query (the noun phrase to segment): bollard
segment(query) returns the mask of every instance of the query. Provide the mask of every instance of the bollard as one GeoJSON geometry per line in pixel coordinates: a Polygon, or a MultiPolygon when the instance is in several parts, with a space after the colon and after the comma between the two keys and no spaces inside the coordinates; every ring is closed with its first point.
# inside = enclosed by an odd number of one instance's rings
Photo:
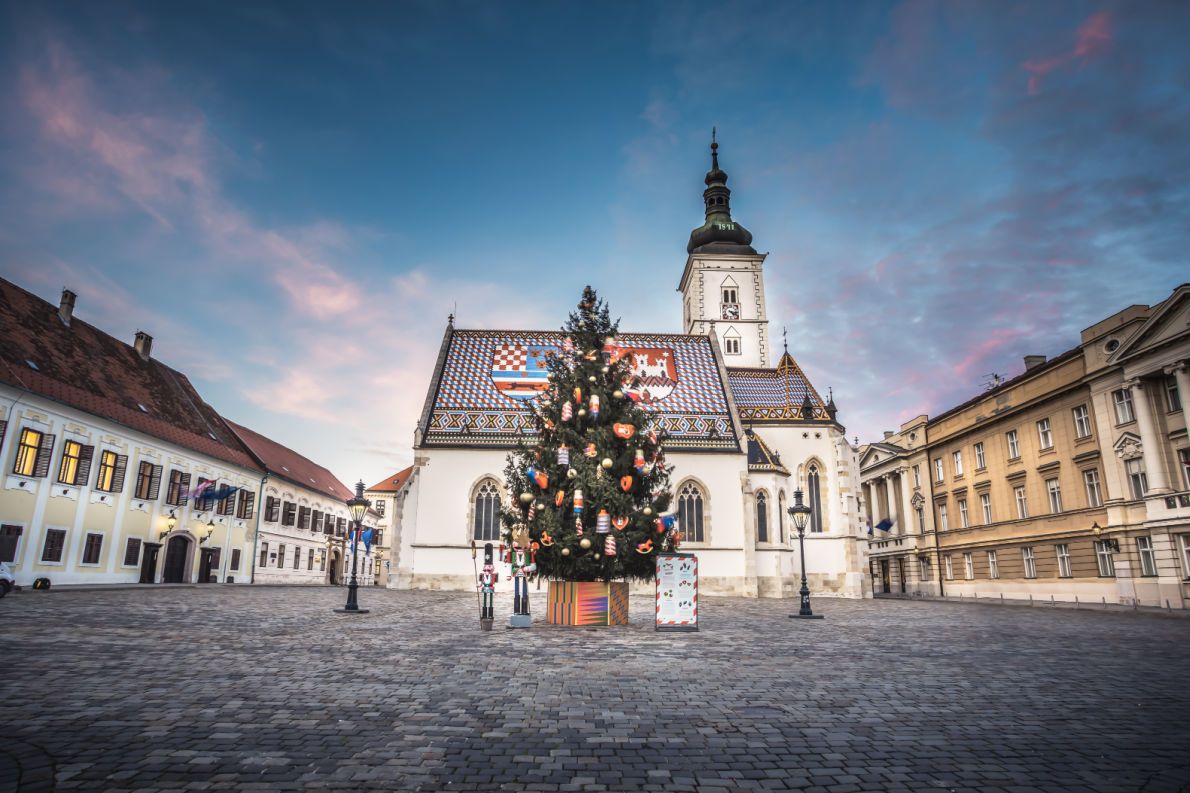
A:
{"type": "Polygon", "coordinates": [[[1104,595],[1102,598],[1102,604],[1105,611],[1106,609],[1106,599],[1104,595]]]}
{"type": "Polygon", "coordinates": [[[1051,605],[1055,605],[1055,601],[1054,596],[1055,595],[1051,594],[1051,605]]]}
{"type": "Polygon", "coordinates": [[[1167,598],[1165,602],[1166,604],[1166,606],[1167,612],[1171,610],[1170,607],[1170,602],[1167,598]]]}
{"type": "Polygon", "coordinates": [[[1034,606],[1032,593],[1029,593],[1029,600],[1030,606],[1034,606]]]}
{"type": "Polygon", "coordinates": [[[1002,591],[1000,594],[1000,601],[1003,606],[1004,600],[1004,595],[1002,591]]]}
{"type": "Polygon", "coordinates": [[[1078,610],[1079,606],[1079,602],[1078,597],[1079,596],[1075,595],[1075,602],[1074,600],[1075,605],[1075,609],[1078,610]]]}

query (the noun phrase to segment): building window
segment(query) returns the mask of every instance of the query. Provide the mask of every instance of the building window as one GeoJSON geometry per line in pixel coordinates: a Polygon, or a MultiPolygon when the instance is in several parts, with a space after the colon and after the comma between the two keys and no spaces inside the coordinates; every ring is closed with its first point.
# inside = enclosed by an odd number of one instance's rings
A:
{"type": "Polygon", "coordinates": [[[1166,387],[1165,391],[1167,400],[1167,407],[1170,412],[1175,412],[1181,410],[1182,408],[1176,377],[1172,375],[1167,375],[1165,383],[1166,387]]]}
{"type": "Polygon", "coordinates": [[[1072,577],[1071,566],[1071,559],[1068,544],[1057,544],[1055,547],[1058,565],[1058,573],[1059,577],[1066,578],[1072,577]]]}
{"type": "Polygon", "coordinates": [[[284,566],[286,554],[286,548],[284,544],[279,544],[277,550],[276,568],[280,569],[284,566]]]}
{"type": "Polygon", "coordinates": [[[967,552],[963,554],[965,579],[969,580],[974,579],[974,571],[973,556],[971,552],[967,552]]]}
{"type": "Polygon", "coordinates": [[[217,510],[217,514],[231,516],[235,512],[237,499],[237,493],[242,492],[238,489],[235,489],[225,497],[218,501],[217,510]]]}
{"type": "Polygon", "coordinates": [[[1123,424],[1131,422],[1135,420],[1135,416],[1131,393],[1129,389],[1120,389],[1113,392],[1112,395],[1116,416],[1116,424],[1123,424]]]}
{"type": "Polygon", "coordinates": [[[810,532],[815,533],[823,533],[825,524],[822,506],[819,470],[815,464],[811,464],[808,469],[807,482],[807,492],[808,504],[812,511],[810,517],[810,532]]]}
{"type": "Polygon", "coordinates": [[[920,533],[924,533],[924,511],[923,507],[919,506],[915,508],[918,531],[920,533]]]}
{"type": "Polygon", "coordinates": [[[1081,405],[1072,409],[1075,431],[1075,435],[1077,439],[1083,439],[1091,436],[1091,427],[1088,409],[1085,405],[1081,405]]]}
{"type": "Polygon", "coordinates": [[[1157,569],[1154,551],[1151,537],[1145,536],[1136,537],[1136,543],[1141,565],[1141,576],[1157,576],[1157,569]]]}
{"type": "Polygon", "coordinates": [[[969,521],[967,499],[958,499],[958,505],[960,520],[960,525],[963,529],[969,527],[969,521]]]}
{"type": "Polygon", "coordinates": [[[378,499],[374,505],[373,503],[373,508],[379,516],[383,517],[385,515],[386,503],[383,499],[378,499]]]}
{"type": "Polygon", "coordinates": [[[303,506],[299,508],[298,512],[297,527],[303,530],[309,530],[311,527],[310,521],[311,517],[311,508],[303,506]]]}
{"type": "Polygon", "coordinates": [[[236,509],[236,518],[247,520],[253,519],[256,493],[245,490],[240,490],[238,494],[238,501],[236,509]]]}
{"type": "Polygon", "coordinates": [[[1009,430],[1006,434],[1008,453],[1009,459],[1016,459],[1020,457],[1020,453],[1019,440],[1017,430],[1009,430]]]}
{"type": "Polygon", "coordinates": [[[986,467],[985,448],[983,442],[979,442],[974,445],[975,458],[977,470],[981,470],[986,467]]]}
{"type": "Polygon", "coordinates": [[[733,304],[738,303],[738,289],[734,286],[725,286],[722,290],[722,302],[726,304],[733,304]]]}
{"type": "Polygon", "coordinates": [[[765,494],[762,492],[757,494],[756,499],[756,516],[757,538],[757,542],[767,543],[769,540],[768,536],[767,513],[767,499],[765,494]]]}
{"type": "Polygon", "coordinates": [[[20,538],[23,534],[23,527],[18,525],[13,525],[5,524],[0,526],[0,562],[11,563],[15,563],[17,556],[17,552],[20,538]]]}
{"type": "Polygon", "coordinates": [[[1014,488],[1014,496],[1018,515],[1018,519],[1024,519],[1029,517],[1028,512],[1026,491],[1024,486],[1018,486],[1014,488]]]}
{"type": "Polygon", "coordinates": [[[1037,421],[1037,426],[1039,438],[1040,449],[1045,450],[1052,449],[1054,444],[1049,418],[1045,418],[1037,421]]]}
{"type": "Polygon", "coordinates": [[[952,455],[954,470],[954,474],[955,478],[963,476],[963,468],[962,455],[961,451],[955,451],[952,455]]]}
{"type": "Polygon", "coordinates": [[[1099,507],[1103,504],[1100,487],[1100,479],[1097,469],[1091,469],[1083,472],[1083,476],[1087,498],[1088,507],[1099,507]]]}
{"type": "Polygon", "coordinates": [[[157,499],[159,495],[163,467],[146,461],[139,462],[135,495],[137,499],[152,501],[157,499]]]}
{"type": "Polygon", "coordinates": [[[283,502],[282,515],[282,525],[291,527],[295,526],[297,518],[297,504],[293,502],[283,502]]]}
{"type": "Polygon", "coordinates": [[[62,529],[47,529],[41,557],[41,562],[57,563],[61,563],[65,543],[66,531],[62,529]]]}
{"type": "Polygon", "coordinates": [[[179,506],[184,505],[188,499],[187,492],[191,478],[190,474],[181,471],[177,469],[172,468],[168,487],[166,501],[168,505],[179,506]]]}
{"type": "Polygon", "coordinates": [[[918,556],[919,566],[919,577],[922,582],[929,582],[931,579],[930,562],[928,557],[924,556],[918,556]]]}
{"type": "Polygon", "coordinates": [[[300,570],[301,558],[300,547],[295,547],[295,553],[293,563],[293,570],[300,570]]]}
{"type": "Polygon", "coordinates": [[[1139,458],[1135,458],[1126,461],[1125,466],[1133,499],[1143,499],[1147,489],[1147,478],[1143,463],[1143,459],[1139,458]]]}
{"type": "Polygon", "coordinates": [[[19,439],[18,448],[14,463],[13,474],[29,477],[43,477],[47,475],[49,470],[50,458],[56,437],[30,428],[23,428],[19,439]]]}
{"type": "Polygon", "coordinates": [[[230,561],[230,571],[239,571],[240,565],[241,552],[238,548],[232,550],[230,561]]]}
{"type": "Polygon", "coordinates": [[[86,485],[88,478],[94,447],[84,445],[76,441],[65,440],[58,478],[59,483],[71,485],[86,485]]]}
{"type": "Polygon", "coordinates": [[[94,533],[87,533],[85,539],[83,554],[81,563],[85,565],[98,565],[100,560],[100,554],[102,546],[103,535],[94,533]]]}
{"type": "Polygon", "coordinates": [[[741,354],[741,342],[740,337],[724,336],[725,354],[732,355],[737,355],[741,354]]]}
{"type": "Polygon", "coordinates": [[[678,499],[678,510],[679,528],[683,536],[683,540],[690,542],[701,542],[705,541],[704,522],[704,497],[700,488],[692,482],[688,482],[680,489],[678,499]]]}
{"type": "Polygon", "coordinates": [[[260,556],[258,564],[259,567],[263,568],[267,566],[268,554],[268,542],[262,542],[260,548],[260,556]]]}
{"type": "Polygon", "coordinates": [[[493,541],[498,539],[499,533],[500,494],[496,482],[490,479],[483,481],[475,492],[473,503],[474,516],[473,523],[473,539],[479,541],[493,541]]]}
{"type": "Polygon", "coordinates": [[[1098,568],[1098,573],[1100,577],[1115,577],[1114,557],[1111,547],[1104,541],[1095,541],[1095,545],[1098,568]]]}
{"type": "Polygon", "coordinates": [[[1190,490],[1190,448],[1178,449],[1178,459],[1183,478],[1184,485],[1186,489],[1190,490]]]}
{"type": "Polygon", "coordinates": [[[1183,578],[1190,580],[1190,534],[1181,534],[1179,538],[1182,556],[1183,568],[1183,578]]]}
{"type": "Polygon", "coordinates": [[[115,493],[122,492],[124,483],[127,460],[126,455],[118,455],[114,452],[105,450],[101,452],[99,468],[95,486],[96,490],[115,493]]]}
{"type": "Polygon", "coordinates": [[[126,544],[126,549],[122,564],[125,566],[136,566],[139,561],[141,546],[141,540],[137,538],[128,538],[126,544]]]}
{"type": "Polygon", "coordinates": [[[915,488],[921,488],[921,482],[920,465],[914,465],[912,468],[914,484],[915,488]]]}
{"type": "Polygon", "coordinates": [[[981,510],[984,524],[987,525],[992,523],[992,510],[990,498],[990,494],[984,493],[980,495],[981,510]]]}
{"type": "Polygon", "coordinates": [[[935,476],[935,482],[941,482],[944,480],[944,471],[943,460],[940,458],[934,458],[935,476]]]}
{"type": "Polygon", "coordinates": [[[1036,578],[1036,569],[1034,551],[1033,547],[1024,547],[1021,549],[1024,566],[1024,575],[1026,579],[1031,579],[1036,578]]]}
{"type": "Polygon", "coordinates": [[[1059,478],[1046,479],[1046,485],[1051,513],[1060,513],[1062,508],[1059,478]]]}
{"type": "Polygon", "coordinates": [[[1000,577],[998,566],[998,562],[997,551],[993,550],[989,550],[987,553],[987,558],[989,569],[989,577],[992,579],[999,579],[1000,577]]]}
{"type": "Polygon", "coordinates": [[[948,530],[948,516],[947,505],[943,503],[938,504],[939,528],[942,532],[948,530]]]}
{"type": "Polygon", "coordinates": [[[953,572],[953,560],[951,555],[946,555],[944,558],[944,564],[945,578],[952,581],[954,577],[953,572]]]}

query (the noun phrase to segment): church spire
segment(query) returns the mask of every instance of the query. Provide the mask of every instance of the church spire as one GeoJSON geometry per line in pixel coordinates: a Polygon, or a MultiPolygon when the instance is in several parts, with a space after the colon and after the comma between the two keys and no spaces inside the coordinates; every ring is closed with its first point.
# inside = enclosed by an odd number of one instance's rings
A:
{"type": "Polygon", "coordinates": [[[707,187],[703,194],[706,222],[700,227],[692,231],[688,245],[688,252],[755,254],[755,250],[751,247],[752,235],[741,225],[732,219],[730,209],[730,190],[726,186],[728,174],[719,167],[718,158],[717,130],[713,128],[711,145],[711,170],[707,172],[704,181],[707,187]]]}

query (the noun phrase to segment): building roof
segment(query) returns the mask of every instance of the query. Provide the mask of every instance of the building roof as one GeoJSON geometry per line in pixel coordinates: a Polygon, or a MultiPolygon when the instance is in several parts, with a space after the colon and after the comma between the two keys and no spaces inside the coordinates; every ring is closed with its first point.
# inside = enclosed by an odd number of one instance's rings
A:
{"type": "Polygon", "coordinates": [[[365,492],[399,492],[411,475],[413,471],[413,466],[408,467],[389,476],[372,486],[367,488],[365,492]]]}
{"type": "Polygon", "coordinates": [[[270,474],[299,486],[316,491],[338,501],[345,501],[354,497],[354,493],[325,468],[300,454],[244,426],[228,421],[229,426],[262,464],[270,474]]]}
{"type": "MultiPolygon", "coordinates": [[[[508,448],[520,440],[531,440],[535,433],[527,402],[545,389],[544,355],[560,349],[563,337],[560,331],[461,330],[448,327],[418,430],[418,447],[508,448]]],[[[674,450],[715,451],[741,451],[720,364],[708,336],[677,334],[618,334],[620,346],[635,355],[644,384],[636,393],[643,408],[654,415],[657,428],[668,434],[667,447],[674,450]]]]}
{"type": "Polygon", "coordinates": [[[687,248],[688,253],[756,255],[755,249],[751,246],[752,234],[732,218],[730,207],[730,190],[726,185],[729,175],[719,167],[717,150],[718,146],[713,134],[711,146],[712,164],[704,179],[707,187],[703,194],[705,223],[691,232],[687,248]]]}
{"type": "Polygon", "coordinates": [[[0,281],[0,381],[183,447],[248,469],[260,469],[216,411],[204,402],[186,376],[155,359],[144,360],[134,348],[74,316],[68,326],[60,317],[59,308],[6,280],[0,281]]]}
{"type": "Polygon", "coordinates": [[[833,403],[825,403],[793,358],[785,351],[776,368],[753,368],[733,367],[727,369],[728,379],[742,422],[775,423],[801,422],[808,420],[834,422],[833,403]]]}
{"type": "Polygon", "coordinates": [[[775,473],[787,476],[791,475],[789,471],[781,462],[779,455],[773,452],[758,434],[754,432],[750,427],[745,430],[747,441],[748,467],[750,472],[763,473],[775,473]]]}

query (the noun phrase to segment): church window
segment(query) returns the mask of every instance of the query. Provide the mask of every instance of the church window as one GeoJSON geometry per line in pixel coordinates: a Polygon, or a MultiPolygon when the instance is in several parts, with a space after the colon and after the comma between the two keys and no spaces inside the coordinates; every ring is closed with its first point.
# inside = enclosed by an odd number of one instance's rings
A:
{"type": "Polygon", "coordinates": [[[482,481],[475,492],[473,506],[474,517],[472,539],[479,541],[496,541],[499,536],[499,520],[500,498],[498,487],[495,481],[490,479],[482,481]]]}
{"type": "Polygon", "coordinates": [[[693,482],[688,482],[680,489],[678,500],[678,511],[679,527],[684,541],[691,542],[703,542],[705,538],[704,523],[704,498],[701,488],[693,482]]]}
{"type": "Polygon", "coordinates": [[[811,533],[820,533],[824,531],[819,470],[817,464],[811,464],[808,469],[807,480],[807,502],[811,509],[810,524],[809,529],[811,533]]]}
{"type": "Polygon", "coordinates": [[[784,491],[780,491],[778,497],[778,543],[784,543],[784,521],[786,509],[785,502],[785,496],[784,491]]]}
{"type": "Polygon", "coordinates": [[[768,528],[767,498],[764,492],[759,492],[756,497],[756,515],[757,541],[763,543],[769,543],[768,528]]]}
{"type": "Polygon", "coordinates": [[[739,355],[741,347],[739,337],[725,337],[724,341],[725,343],[725,354],[734,355],[739,355]]]}

